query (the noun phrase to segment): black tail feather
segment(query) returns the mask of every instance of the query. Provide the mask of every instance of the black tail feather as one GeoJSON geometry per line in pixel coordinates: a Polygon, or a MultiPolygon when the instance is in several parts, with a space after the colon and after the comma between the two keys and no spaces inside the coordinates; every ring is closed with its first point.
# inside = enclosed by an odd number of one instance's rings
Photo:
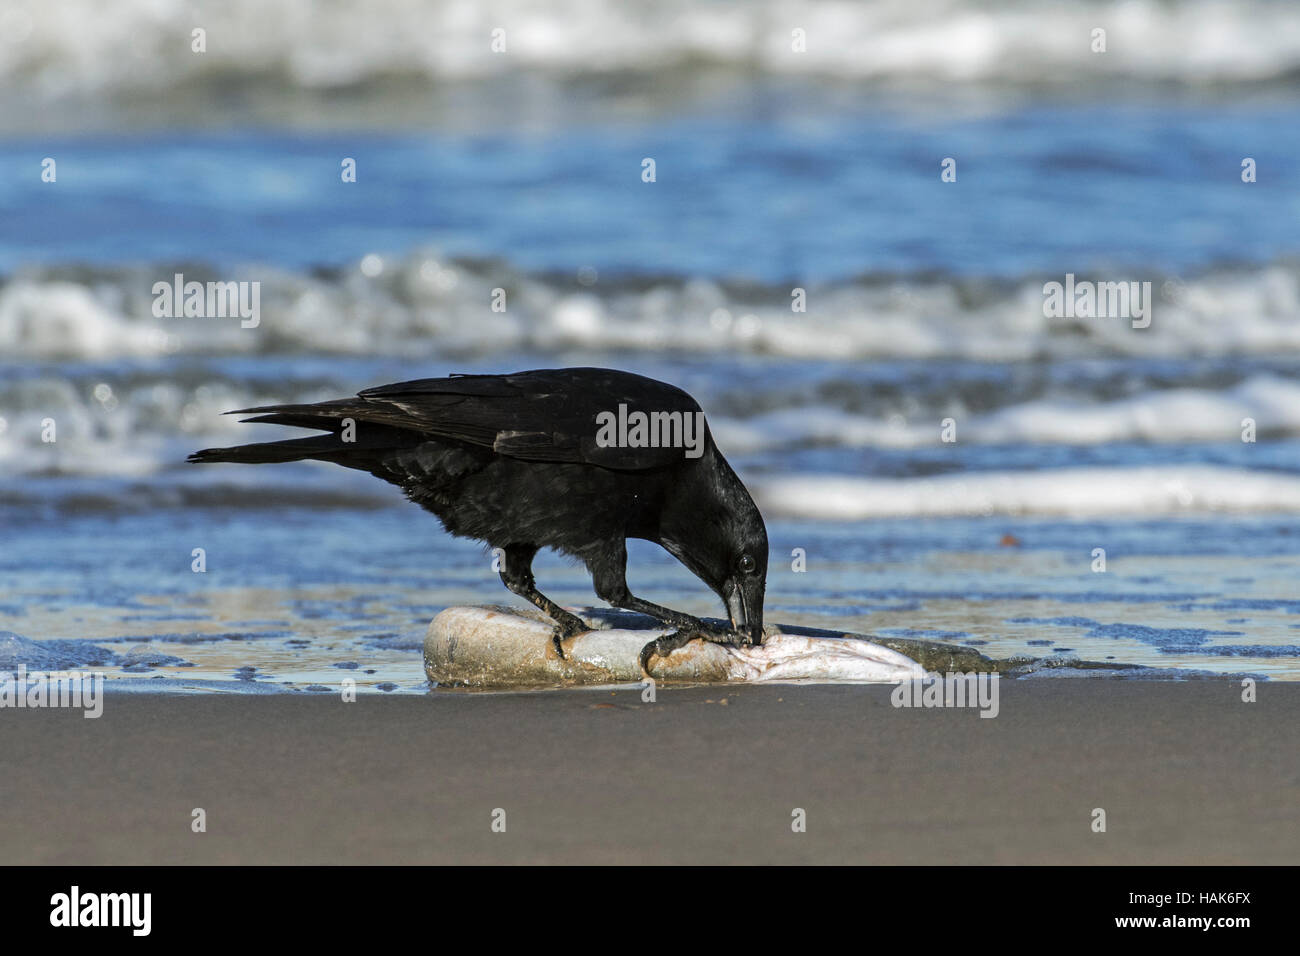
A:
{"type": "Polygon", "coordinates": [[[326,401],[317,403],[273,405],[233,410],[224,414],[247,414],[256,416],[243,421],[276,424],[329,431],[339,431],[345,421],[364,422],[370,425],[418,432],[423,430],[425,423],[397,405],[354,398],[326,401]]]}
{"type": "Polygon", "coordinates": [[[325,435],[305,438],[218,448],[203,449],[190,455],[186,461],[193,463],[230,462],[243,463],[278,463],[305,460],[336,460],[340,454],[347,454],[351,446],[341,444],[337,435],[325,435]]]}

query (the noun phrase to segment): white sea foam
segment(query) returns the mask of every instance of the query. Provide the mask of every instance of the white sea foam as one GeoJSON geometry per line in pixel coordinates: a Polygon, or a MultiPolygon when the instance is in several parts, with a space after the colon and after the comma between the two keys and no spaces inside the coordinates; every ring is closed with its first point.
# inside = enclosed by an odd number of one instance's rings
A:
{"type": "Polygon", "coordinates": [[[824,520],[857,520],[873,518],[1044,515],[1083,517],[1106,515],[1154,516],[1221,512],[1238,513],[1295,511],[1300,508],[1300,476],[1231,468],[1198,465],[1120,468],[1073,468],[1015,472],[975,472],[918,478],[886,479],[807,475],[754,480],[749,486],[767,516],[824,520]]]}
{"type": "Polygon", "coordinates": [[[389,262],[373,277],[356,265],[333,277],[308,276],[265,267],[246,267],[224,278],[261,282],[262,324],[246,330],[235,320],[153,317],[151,282],[171,275],[167,269],[126,269],[77,281],[31,268],[0,284],[0,356],[97,359],[168,354],[319,353],[426,356],[585,349],[772,355],[812,359],[963,359],[1000,362],[1056,358],[1122,356],[1175,357],[1300,354],[1300,266],[1290,262],[1222,272],[1159,284],[1151,328],[1134,330],[1127,319],[1054,319],[1043,316],[1041,277],[1009,283],[960,279],[863,279],[808,286],[808,312],[792,313],[789,286],[735,290],[707,279],[615,282],[577,293],[567,283],[501,266],[449,261],[428,252],[389,262]],[[493,288],[510,287],[507,312],[492,312],[493,288]]]}
{"type": "Polygon", "coordinates": [[[1009,405],[987,413],[964,413],[952,408],[929,410],[906,418],[898,414],[855,414],[823,404],[788,408],[743,419],[721,418],[710,425],[718,442],[730,452],[752,452],[808,445],[913,449],[939,444],[942,418],[952,417],[959,441],[976,444],[1057,444],[1088,445],[1121,442],[1185,443],[1241,440],[1245,419],[1253,422],[1255,434],[1300,434],[1300,382],[1260,374],[1224,390],[1193,388],[1152,389],[1131,397],[1105,402],[1082,396],[1073,400],[1042,399],[1009,405]]]}
{"type": "Polygon", "coordinates": [[[230,0],[197,4],[176,0],[59,0],[9,0],[0,16],[0,83],[37,92],[94,94],[208,83],[214,88],[236,76],[256,77],[302,88],[337,88],[381,81],[394,75],[466,80],[518,69],[579,75],[628,70],[678,71],[700,63],[751,70],[857,79],[917,79],[950,82],[1076,83],[1099,77],[1127,77],[1194,84],[1283,78],[1300,68],[1300,9],[1293,4],[1248,0],[1100,0],[1063,4],[1040,0],[978,5],[958,0],[888,0],[870,4],[836,0],[758,0],[742,4],[704,4],[694,0],[558,0],[539,5],[528,0],[384,0],[323,4],[310,0],[230,0]],[[1108,31],[1107,52],[1101,56],[1090,49],[1093,29],[1108,31]],[[191,30],[208,30],[207,52],[191,53],[191,30]],[[490,45],[493,29],[505,30],[506,54],[493,53],[490,45]],[[806,31],[806,53],[791,49],[794,30],[806,31]]]}

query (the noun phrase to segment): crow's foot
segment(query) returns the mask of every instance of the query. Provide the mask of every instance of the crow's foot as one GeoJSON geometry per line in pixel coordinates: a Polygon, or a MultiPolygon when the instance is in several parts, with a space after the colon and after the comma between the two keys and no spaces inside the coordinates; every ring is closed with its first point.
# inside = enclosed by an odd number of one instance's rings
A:
{"type": "Polygon", "coordinates": [[[728,628],[704,624],[695,631],[692,636],[698,636],[707,642],[721,644],[737,646],[747,643],[746,636],[728,628]]]}
{"type": "Polygon", "coordinates": [[[556,623],[552,636],[553,645],[561,660],[566,660],[567,656],[562,646],[562,642],[576,635],[591,630],[590,626],[579,617],[563,610],[557,609],[558,613],[551,614],[556,623]]]}
{"type": "Polygon", "coordinates": [[[655,656],[663,658],[697,638],[708,642],[735,646],[744,642],[742,636],[730,630],[714,626],[700,621],[691,626],[683,627],[647,643],[640,652],[639,663],[643,673],[647,678],[651,677],[648,667],[650,659],[655,656]]]}
{"type": "Polygon", "coordinates": [[[642,649],[639,656],[639,663],[641,671],[646,678],[651,678],[649,670],[649,662],[652,656],[666,657],[675,650],[683,646],[693,638],[694,632],[690,629],[681,629],[660,637],[647,643],[642,649]]]}

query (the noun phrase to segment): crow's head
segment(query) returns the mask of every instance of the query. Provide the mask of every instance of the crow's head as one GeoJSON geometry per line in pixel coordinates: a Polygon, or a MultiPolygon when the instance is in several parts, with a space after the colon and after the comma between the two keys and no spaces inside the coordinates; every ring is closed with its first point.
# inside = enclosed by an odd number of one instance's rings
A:
{"type": "Polygon", "coordinates": [[[700,460],[700,468],[689,482],[674,495],[673,520],[664,526],[665,538],[661,543],[718,594],[727,610],[733,629],[752,644],[761,644],[763,635],[763,609],[768,561],[768,541],[764,521],[750,494],[720,454],[714,451],[700,460]]]}
{"type": "Polygon", "coordinates": [[[763,636],[763,611],[768,560],[768,542],[763,519],[743,485],[737,480],[736,485],[743,498],[734,512],[734,520],[724,538],[724,548],[729,558],[725,570],[719,569],[708,583],[723,598],[734,631],[747,637],[751,644],[761,644],[763,636]]]}

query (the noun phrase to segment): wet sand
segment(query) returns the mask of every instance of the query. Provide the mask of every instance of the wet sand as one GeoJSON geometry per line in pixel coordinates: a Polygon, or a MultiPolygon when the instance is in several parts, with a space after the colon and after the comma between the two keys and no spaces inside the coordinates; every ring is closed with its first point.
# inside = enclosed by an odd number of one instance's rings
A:
{"type": "Polygon", "coordinates": [[[974,710],[895,710],[884,686],[785,686],[659,689],[657,704],[643,704],[638,690],[495,694],[440,692],[422,698],[367,696],[352,704],[325,696],[111,695],[98,721],[71,711],[0,710],[0,751],[5,781],[0,844],[9,863],[948,863],[1293,864],[1300,860],[1300,684],[1260,684],[1257,703],[1243,704],[1235,681],[1171,683],[1080,679],[1002,681],[1000,716],[982,720],[974,710]],[[191,833],[191,810],[206,810],[207,833],[191,833]],[[1107,833],[1091,832],[1092,810],[1106,808],[1107,833]],[[791,832],[792,809],[806,810],[807,832],[791,832]],[[505,833],[491,829],[495,809],[505,810],[505,833]]]}

